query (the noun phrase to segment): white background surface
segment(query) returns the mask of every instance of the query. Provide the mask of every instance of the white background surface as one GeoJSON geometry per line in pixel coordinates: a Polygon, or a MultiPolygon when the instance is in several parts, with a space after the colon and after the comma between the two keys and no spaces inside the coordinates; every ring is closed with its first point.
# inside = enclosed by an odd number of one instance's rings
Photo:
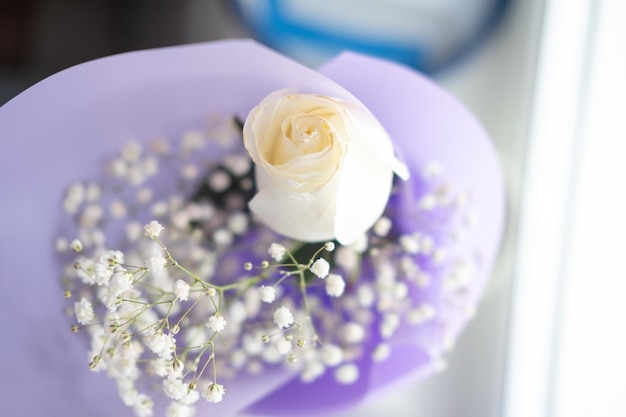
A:
{"type": "Polygon", "coordinates": [[[622,161],[626,149],[623,100],[626,93],[626,50],[623,45],[626,34],[623,23],[626,16],[626,3],[620,0],[578,1],[549,0],[547,4],[531,127],[515,285],[506,398],[506,417],[547,416],[553,417],[626,416],[626,405],[623,400],[623,376],[626,371],[626,334],[624,296],[626,289],[623,268],[626,202],[623,181],[626,177],[626,167],[622,161]]]}

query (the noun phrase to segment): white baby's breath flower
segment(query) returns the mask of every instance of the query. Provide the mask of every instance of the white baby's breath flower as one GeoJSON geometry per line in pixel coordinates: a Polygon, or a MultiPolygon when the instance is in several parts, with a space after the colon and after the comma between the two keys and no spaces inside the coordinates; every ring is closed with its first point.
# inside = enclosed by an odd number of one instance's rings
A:
{"type": "Polygon", "coordinates": [[[192,417],[195,411],[194,407],[178,402],[173,402],[168,405],[166,412],[166,417],[192,417]]]}
{"type": "Polygon", "coordinates": [[[333,252],[335,250],[335,246],[334,242],[329,242],[331,241],[324,243],[324,249],[329,252],[333,252]]]}
{"type": "Polygon", "coordinates": [[[364,328],[360,324],[353,322],[349,322],[343,326],[342,333],[345,342],[354,344],[362,342],[365,338],[365,332],[364,328]]]}
{"type": "Polygon", "coordinates": [[[401,246],[404,251],[411,254],[417,254],[420,250],[420,244],[417,236],[411,235],[401,235],[399,241],[401,246]]]}
{"type": "Polygon", "coordinates": [[[118,392],[121,400],[126,406],[130,407],[134,404],[137,399],[138,392],[134,385],[134,380],[126,378],[118,378],[117,380],[118,392]]]}
{"type": "Polygon", "coordinates": [[[78,259],[75,265],[76,273],[77,277],[86,285],[91,285],[95,284],[95,279],[93,274],[94,263],[92,259],[80,257],[82,258],[78,259]]]}
{"type": "Polygon", "coordinates": [[[190,181],[195,179],[199,176],[200,172],[198,168],[195,164],[191,163],[186,163],[181,169],[181,176],[186,180],[190,181]]]}
{"type": "Polygon", "coordinates": [[[310,270],[318,277],[323,279],[329,274],[330,268],[329,262],[322,258],[319,258],[311,265],[310,270]]]}
{"type": "Polygon", "coordinates": [[[118,200],[114,200],[110,205],[109,210],[113,218],[118,218],[118,219],[126,217],[128,211],[126,206],[122,201],[118,200]]]}
{"type": "Polygon", "coordinates": [[[109,311],[115,311],[118,305],[118,297],[120,296],[132,288],[133,276],[132,274],[125,270],[119,270],[113,274],[108,284],[106,296],[104,302],[109,311]]]}
{"type": "Polygon", "coordinates": [[[284,257],[286,253],[286,249],[283,245],[276,243],[272,243],[268,249],[268,253],[275,261],[280,262],[284,257]]]}
{"type": "Polygon", "coordinates": [[[382,217],[375,223],[374,228],[374,234],[375,232],[377,236],[383,237],[387,236],[392,226],[393,225],[391,220],[387,217],[382,217]]]}
{"type": "Polygon", "coordinates": [[[253,333],[244,333],[242,337],[242,347],[245,353],[252,356],[260,354],[264,350],[264,345],[262,340],[262,336],[258,330],[253,333]]]}
{"type": "Polygon", "coordinates": [[[220,228],[215,230],[213,234],[213,239],[216,244],[225,247],[231,245],[234,239],[233,232],[228,229],[224,228],[220,228]]]}
{"type": "Polygon", "coordinates": [[[247,156],[242,155],[238,154],[228,155],[223,159],[223,165],[232,173],[236,176],[242,176],[246,174],[250,169],[251,162],[247,156]]]}
{"type": "Polygon", "coordinates": [[[189,405],[193,404],[198,401],[200,397],[200,392],[196,389],[188,389],[187,393],[180,399],[181,404],[189,405]]]}
{"type": "Polygon", "coordinates": [[[66,252],[69,247],[69,243],[68,243],[67,239],[63,238],[64,237],[60,237],[56,239],[55,244],[55,249],[57,252],[62,253],[66,252]]]}
{"type": "Polygon", "coordinates": [[[66,199],[74,201],[78,204],[82,203],[85,197],[85,188],[83,184],[79,183],[73,183],[68,189],[66,195],[66,199]]]}
{"type": "Polygon", "coordinates": [[[322,358],[325,364],[329,366],[335,366],[339,364],[343,361],[343,350],[339,346],[331,344],[325,344],[322,350],[322,358]]]}
{"type": "Polygon", "coordinates": [[[177,378],[168,378],[163,380],[163,391],[168,397],[177,401],[184,397],[189,389],[188,385],[184,383],[181,379],[177,378]]]}
{"type": "Polygon", "coordinates": [[[262,361],[268,364],[276,364],[280,362],[283,358],[282,356],[278,350],[275,345],[272,347],[266,347],[261,353],[260,357],[262,361]]]}
{"type": "Polygon", "coordinates": [[[234,212],[228,219],[227,224],[230,231],[238,235],[244,234],[247,230],[249,226],[249,219],[247,215],[241,212],[234,212]]]}
{"type": "Polygon", "coordinates": [[[71,249],[75,252],[79,253],[82,252],[83,248],[83,246],[82,242],[78,239],[74,239],[70,244],[71,249]]]}
{"type": "Polygon", "coordinates": [[[141,235],[142,228],[140,223],[135,221],[131,221],[126,224],[125,232],[126,234],[126,238],[129,242],[133,242],[137,240],[138,240],[141,235]]]}
{"type": "Polygon", "coordinates": [[[325,372],[326,368],[322,362],[318,360],[314,360],[312,361],[308,361],[305,365],[300,376],[300,380],[305,383],[309,383],[312,382],[323,375],[325,372]]]}
{"type": "Polygon", "coordinates": [[[295,321],[294,317],[290,310],[286,306],[282,306],[275,310],[273,317],[275,324],[280,328],[286,328],[290,326],[295,321]]]}
{"type": "Polygon", "coordinates": [[[212,383],[205,388],[202,393],[203,398],[205,398],[208,402],[213,403],[217,403],[221,402],[226,391],[222,384],[212,383]]]}
{"type": "Polygon", "coordinates": [[[123,145],[121,152],[121,155],[126,161],[131,162],[137,162],[141,155],[142,151],[142,147],[140,143],[136,142],[128,142],[123,145]]]}
{"type": "Polygon", "coordinates": [[[275,299],[276,295],[276,291],[274,287],[272,286],[260,286],[258,290],[259,294],[259,297],[263,302],[268,303],[272,303],[275,299]]]}
{"type": "Polygon", "coordinates": [[[224,317],[219,313],[216,313],[209,317],[209,318],[206,325],[210,330],[214,332],[218,332],[218,333],[224,330],[227,324],[227,323],[224,317]]]}
{"type": "Polygon", "coordinates": [[[159,356],[154,360],[150,362],[151,367],[150,371],[157,375],[161,377],[176,378],[183,378],[183,373],[184,365],[179,361],[180,366],[174,364],[181,359],[175,360],[169,359],[159,356]]]}
{"type": "Polygon", "coordinates": [[[344,292],[346,284],[342,276],[335,274],[329,274],[326,280],[325,288],[328,295],[332,297],[340,297],[344,292]]]}
{"type": "Polygon", "coordinates": [[[275,343],[275,347],[279,354],[284,355],[285,355],[290,352],[292,348],[292,341],[284,337],[280,337],[275,343]]]}
{"type": "Polygon", "coordinates": [[[336,381],[340,383],[345,385],[349,385],[354,383],[358,380],[359,376],[359,371],[358,367],[354,364],[345,364],[336,369],[334,376],[335,376],[336,381]]]}
{"type": "Polygon", "coordinates": [[[165,359],[170,360],[176,345],[175,339],[170,335],[165,334],[161,331],[154,331],[146,336],[144,339],[145,344],[149,349],[160,357],[165,359]]]}
{"type": "Polygon", "coordinates": [[[85,196],[87,201],[93,202],[97,201],[101,198],[102,192],[102,188],[100,184],[96,183],[90,183],[89,185],[88,183],[86,190],[86,194],[85,196]]]}
{"type": "Polygon", "coordinates": [[[240,324],[246,320],[249,316],[245,305],[243,301],[239,300],[234,300],[231,304],[228,312],[229,322],[234,323],[240,324]]]}
{"type": "Polygon", "coordinates": [[[358,101],[349,102],[319,95],[296,94],[288,90],[280,90],[269,95],[249,113],[243,128],[244,145],[256,165],[255,173],[258,192],[249,203],[252,212],[270,227],[279,233],[295,239],[310,242],[336,239],[343,244],[351,244],[381,216],[390,195],[394,171],[406,178],[409,171],[395,158],[391,140],[374,116],[358,101]]]}
{"type": "Polygon", "coordinates": [[[159,272],[163,270],[166,264],[166,259],[162,256],[153,256],[146,259],[145,262],[146,267],[152,272],[159,272]]]}
{"type": "Polygon", "coordinates": [[[157,239],[164,228],[161,224],[154,220],[144,226],[144,232],[145,236],[151,239],[157,239]]]}
{"type": "Polygon", "coordinates": [[[90,204],[85,207],[80,216],[80,220],[81,225],[88,227],[94,226],[102,219],[103,215],[103,211],[102,207],[97,204],[90,204]]]}
{"type": "Polygon", "coordinates": [[[174,286],[174,293],[179,301],[186,301],[188,298],[190,287],[188,283],[183,280],[179,279],[180,280],[177,280],[174,286]]]}
{"type": "Polygon", "coordinates": [[[133,410],[138,417],[153,417],[153,400],[145,394],[141,393],[137,395],[137,396],[133,405],[133,410]]]}
{"type": "Polygon", "coordinates": [[[336,264],[349,271],[354,269],[357,267],[359,259],[357,252],[351,248],[342,246],[337,249],[334,259],[334,261],[336,264]]]}
{"type": "Polygon", "coordinates": [[[113,274],[113,269],[106,262],[99,261],[94,264],[93,274],[96,284],[100,286],[108,286],[110,280],[113,274]]]}
{"type": "Polygon", "coordinates": [[[367,249],[369,244],[369,240],[366,234],[362,233],[350,246],[351,249],[360,254],[364,253],[367,249]]]}
{"type": "Polygon", "coordinates": [[[358,286],[356,294],[358,304],[362,307],[368,308],[372,306],[376,298],[376,294],[373,289],[371,285],[366,284],[358,286]]]}
{"type": "Polygon", "coordinates": [[[100,262],[103,262],[108,264],[112,266],[122,264],[124,261],[124,253],[118,250],[110,250],[106,252],[100,257],[100,262]]]}
{"type": "Polygon", "coordinates": [[[79,301],[74,303],[74,309],[77,320],[80,324],[87,324],[93,320],[95,316],[93,306],[91,302],[84,298],[79,301]]]}
{"type": "Polygon", "coordinates": [[[210,175],[207,181],[208,186],[209,185],[210,189],[216,192],[222,192],[228,189],[232,182],[230,175],[225,172],[221,170],[218,170],[210,175]]]}

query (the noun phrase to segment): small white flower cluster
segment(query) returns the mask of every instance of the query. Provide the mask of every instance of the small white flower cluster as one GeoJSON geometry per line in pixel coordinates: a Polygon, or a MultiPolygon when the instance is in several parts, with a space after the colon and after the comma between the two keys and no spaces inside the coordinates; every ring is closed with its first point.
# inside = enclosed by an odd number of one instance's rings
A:
{"type": "Polygon", "coordinates": [[[118,251],[105,251],[96,261],[86,258],[80,258],[74,265],[77,272],[77,276],[84,284],[97,286],[101,289],[99,293],[102,301],[109,311],[114,312],[120,305],[122,296],[133,289],[134,272],[122,265],[124,261],[124,256],[122,252],[118,251]]]}
{"type": "Polygon", "coordinates": [[[151,239],[157,239],[164,228],[161,224],[154,220],[144,226],[144,232],[145,236],[151,239]]]}
{"type": "MultiPolygon", "coordinates": [[[[170,292],[164,290],[151,301],[148,290],[156,288],[152,283],[162,278],[151,277],[147,272],[153,268],[151,263],[158,264],[160,270],[166,265],[165,256],[155,255],[156,261],[146,261],[147,267],[132,267],[124,264],[126,255],[118,251],[105,251],[95,262],[83,257],[75,264],[79,280],[90,288],[96,289],[97,301],[106,308],[101,317],[97,315],[93,302],[84,297],[74,303],[74,311],[77,322],[88,330],[91,337],[91,369],[95,371],[105,371],[117,381],[122,400],[140,416],[152,416],[153,400],[145,393],[141,393],[135,383],[143,373],[152,373],[162,378],[163,393],[172,400],[166,411],[167,416],[192,416],[194,412],[193,404],[201,397],[212,403],[221,401],[225,392],[223,385],[201,379],[204,369],[212,362],[214,367],[216,359],[214,345],[215,335],[224,331],[227,327],[227,322],[220,312],[216,311],[205,320],[205,326],[214,336],[206,335],[204,341],[197,339],[200,343],[199,353],[191,364],[185,363],[184,358],[192,348],[178,346],[176,335],[182,330],[180,324],[191,309],[186,310],[175,322],[171,322],[182,303],[188,301],[191,295],[195,294],[193,306],[203,298],[211,300],[210,305],[217,309],[214,298],[218,292],[208,284],[195,282],[191,285],[183,279],[175,280],[170,292]],[[193,370],[197,376],[190,381],[184,376],[193,370]],[[199,366],[204,356],[204,362],[200,371],[199,366]],[[197,386],[204,386],[203,390],[198,390],[197,386]],[[204,355],[208,348],[210,354],[204,355]]],[[[146,236],[154,240],[165,229],[158,222],[153,221],[145,226],[146,236]]],[[[163,251],[173,264],[178,265],[170,256],[168,251],[163,247],[163,251]]],[[[188,331],[183,336],[189,337],[188,331]]]]}
{"type": "Polygon", "coordinates": [[[275,310],[273,315],[274,319],[274,323],[281,329],[286,328],[292,325],[295,320],[293,315],[287,306],[282,306],[275,310]]]}
{"type": "MultiPolygon", "coordinates": [[[[393,353],[392,339],[401,327],[435,324],[437,329],[445,329],[445,311],[425,297],[413,296],[421,291],[444,291],[447,304],[470,311],[462,297],[474,274],[473,263],[449,257],[440,236],[419,229],[404,234],[395,229],[391,216],[379,219],[369,233],[348,247],[329,241],[318,246],[289,241],[255,224],[255,220],[246,210],[246,197],[253,186],[250,159],[235,152],[207,169],[209,173],[202,183],[203,160],[193,158],[208,142],[197,132],[185,136],[179,158],[157,158],[173,151],[167,142],[156,140],[148,149],[131,143],[108,168],[114,180],[111,188],[133,197],[129,201],[111,197],[105,184],[72,185],[62,204],[78,221],[77,239],[59,239],[55,244],[61,253],[71,249],[77,254],[64,278],[73,302],[74,331],[86,330],[90,337],[90,369],[105,372],[117,382],[121,400],[140,416],[152,415],[153,402],[145,388],[159,380],[163,395],[172,400],[165,411],[168,417],[192,416],[200,397],[213,404],[227,399],[224,383],[239,373],[259,374],[265,367],[283,363],[290,369],[298,369],[301,381],[312,382],[329,372],[338,384],[353,384],[360,376],[356,362],[368,354],[375,362],[383,362],[393,353]],[[162,177],[153,189],[149,180],[158,176],[154,169],[176,159],[179,163],[175,189],[205,190],[195,198],[186,200],[175,192],[160,196],[162,177]],[[125,229],[129,249],[124,252],[105,249],[107,210],[99,205],[104,201],[116,201],[107,212],[114,218],[128,217],[125,229]],[[137,219],[153,217],[146,225],[137,219]],[[372,350],[371,341],[381,340],[372,350]],[[126,180],[125,187],[114,181],[126,180]]],[[[457,200],[436,184],[420,200],[420,215],[443,217],[457,200]]],[[[441,338],[453,345],[452,337],[445,334],[441,338]]]]}

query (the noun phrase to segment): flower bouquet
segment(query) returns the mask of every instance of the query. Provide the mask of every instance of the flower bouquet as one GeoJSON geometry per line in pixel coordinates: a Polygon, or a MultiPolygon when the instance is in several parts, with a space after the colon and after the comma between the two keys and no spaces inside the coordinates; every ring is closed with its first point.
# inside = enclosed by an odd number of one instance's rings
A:
{"type": "MultiPolygon", "coordinates": [[[[77,378],[53,389],[55,397],[78,392],[54,408],[92,415],[95,410],[122,416],[126,407],[139,416],[163,415],[177,417],[208,414],[313,415],[347,408],[375,390],[408,379],[422,378],[442,367],[444,356],[474,312],[496,254],[503,220],[503,184],[496,156],[482,128],[452,98],[416,73],[393,64],[354,54],[343,54],[314,72],[250,41],[222,42],[125,54],[83,64],[60,73],[30,89],[0,110],[0,127],[17,139],[16,156],[44,137],[49,148],[50,185],[38,202],[56,201],[61,213],[53,227],[46,225],[57,254],[45,258],[59,271],[66,300],[64,313],[53,317],[53,323],[77,333],[57,337],[69,356],[57,365],[71,365],[77,378]],[[25,113],[39,120],[33,127],[24,124],[25,113]]],[[[40,368],[17,366],[8,370],[17,377],[40,368]]],[[[10,352],[22,362],[29,362],[25,353],[10,352]]],[[[39,276],[50,289],[60,284],[39,276]]]]}

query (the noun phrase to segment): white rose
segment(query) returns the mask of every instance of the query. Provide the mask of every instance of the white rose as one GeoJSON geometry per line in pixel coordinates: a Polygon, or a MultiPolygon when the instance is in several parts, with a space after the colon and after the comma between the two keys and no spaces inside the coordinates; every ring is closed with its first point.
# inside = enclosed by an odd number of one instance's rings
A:
{"type": "Polygon", "coordinates": [[[269,95],[248,114],[243,130],[244,145],[257,166],[255,172],[258,192],[249,203],[251,211],[268,226],[277,232],[300,241],[312,242],[336,239],[343,244],[353,243],[368,230],[383,213],[390,195],[394,171],[404,178],[408,176],[406,168],[395,158],[391,141],[382,127],[370,112],[359,102],[348,102],[324,96],[305,94],[295,94],[287,90],[280,90],[269,95]]]}

